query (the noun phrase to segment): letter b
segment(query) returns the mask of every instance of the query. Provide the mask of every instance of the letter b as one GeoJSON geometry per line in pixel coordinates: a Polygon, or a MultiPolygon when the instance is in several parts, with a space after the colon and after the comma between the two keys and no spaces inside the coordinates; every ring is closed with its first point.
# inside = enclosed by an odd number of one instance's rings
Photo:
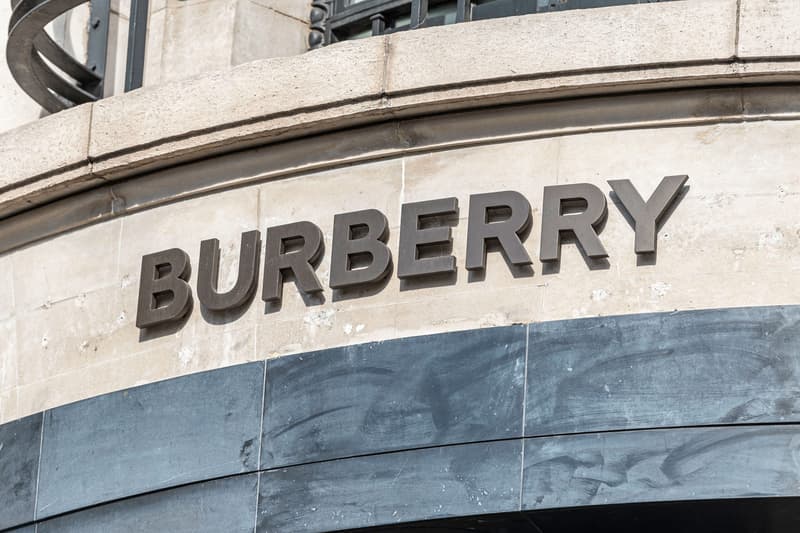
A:
{"type": "Polygon", "coordinates": [[[180,249],[174,248],[156,253],[143,256],[140,281],[136,326],[142,329],[182,319],[191,308],[192,300],[191,288],[187,282],[191,271],[190,261],[187,253],[180,249]]]}

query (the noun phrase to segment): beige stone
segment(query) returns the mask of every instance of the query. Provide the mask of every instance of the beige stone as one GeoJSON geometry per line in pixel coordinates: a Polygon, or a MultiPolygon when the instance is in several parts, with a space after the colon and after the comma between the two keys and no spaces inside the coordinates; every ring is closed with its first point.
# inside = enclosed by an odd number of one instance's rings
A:
{"type": "Polygon", "coordinates": [[[167,4],[162,56],[162,68],[161,79],[165,81],[180,80],[202,73],[225,69],[229,67],[234,36],[233,34],[237,0],[218,0],[201,2],[179,2],[167,4]]]}
{"type": "Polygon", "coordinates": [[[14,275],[14,295],[17,312],[21,312],[50,306],[56,303],[72,299],[101,288],[114,286],[117,278],[122,221],[117,220],[99,224],[46,241],[32,245],[13,254],[12,258],[14,275]]]}
{"type": "MultiPolygon", "coordinates": [[[[110,10],[115,13],[128,17],[130,12],[131,2],[130,0],[110,0],[110,10]]],[[[152,10],[152,2],[150,2],[151,6],[150,7],[152,10]]]]}
{"type": "Polygon", "coordinates": [[[129,5],[126,10],[120,12],[112,10],[109,16],[109,27],[107,57],[106,69],[104,77],[104,92],[105,96],[124,93],[126,69],[129,26],[129,5]]]}
{"type": "MultiPolygon", "coordinates": [[[[526,47],[500,47],[497,65],[479,64],[481,80],[446,72],[416,74],[384,100],[383,69],[388,50],[390,78],[415,64],[394,64],[440,35],[482,46],[481,33],[522,31],[523,38],[537,42],[534,29],[566,49],[571,37],[563,32],[591,12],[548,15],[433,29],[339,45],[301,57],[253,63],[225,72],[111,98],[95,105],[93,152],[103,173],[112,178],[147,164],[166,164],[315,130],[396,116],[398,120],[381,126],[267,147],[112,184],[124,200],[120,219],[83,228],[0,255],[0,311],[0,324],[12,324],[16,342],[6,344],[0,367],[0,420],[134,385],[263,358],[342,345],[446,331],[589,316],[730,306],[796,304],[800,295],[795,279],[800,267],[800,223],[793,219],[800,207],[797,143],[800,135],[796,97],[782,88],[696,91],[555,102],[463,114],[425,115],[432,111],[577,94],[581,89],[600,95],[634,87],[691,86],[749,76],[786,80],[800,71],[793,62],[741,64],[728,60],[730,2],[700,1],[594,10],[603,23],[591,39],[609,39],[602,51],[532,57],[526,47]],[[317,272],[325,288],[323,301],[304,300],[288,282],[280,309],[264,305],[258,292],[247,308],[226,317],[211,317],[196,306],[184,325],[155,334],[142,334],[134,325],[141,255],[173,247],[185,249],[196,267],[201,239],[218,238],[222,249],[221,290],[235,281],[240,233],[300,220],[309,220],[322,227],[328,251],[317,272]],[[459,271],[453,280],[401,282],[394,275],[381,285],[343,293],[328,289],[331,228],[336,213],[368,208],[381,209],[390,221],[390,250],[397,252],[401,203],[456,196],[461,210],[452,232],[459,271]],[[633,230],[613,201],[601,235],[609,260],[587,264],[576,245],[565,243],[559,267],[547,267],[538,260],[542,187],[588,181],[608,193],[607,179],[629,178],[646,198],[664,175],[689,174],[688,192],[659,232],[657,260],[639,262],[633,251],[633,230]],[[469,195],[506,189],[521,191],[533,206],[533,227],[524,245],[534,261],[530,272],[510,271],[500,252],[489,253],[485,275],[471,275],[464,270],[469,195]],[[643,40],[648,33],[685,41],[682,49],[661,49],[643,40]],[[529,70],[505,75],[506,69],[517,64],[529,70]],[[701,28],[681,16],[706,20],[701,28]]],[[[428,71],[462,51],[442,50],[422,58],[428,71]]],[[[191,0],[183,8],[214,10],[191,0]]]]}
{"type": "Polygon", "coordinates": [[[4,320],[12,316],[15,312],[14,291],[13,266],[12,260],[10,256],[0,256],[0,320],[4,320]]]}
{"type": "Polygon", "coordinates": [[[800,35],[797,30],[800,23],[800,3],[794,0],[741,0],[737,56],[746,59],[786,57],[795,57],[800,55],[800,35]]]}
{"type": "Polygon", "coordinates": [[[239,0],[237,3],[231,54],[231,65],[237,65],[248,62],[268,58],[289,56],[301,54],[307,50],[308,22],[284,14],[259,2],[252,0],[239,0]]]}
{"type": "Polygon", "coordinates": [[[733,58],[736,26],[736,0],[702,0],[651,5],[620,6],[613,9],[576,10],[554,14],[540,14],[492,20],[392,35],[387,73],[387,92],[418,91],[428,88],[480,81],[524,78],[536,75],[574,72],[589,69],[716,60],[733,58]],[[492,50],[489,54],[478,51],[492,50]]]}
{"type": "Polygon", "coordinates": [[[263,6],[276,12],[293,18],[299,21],[307,23],[311,9],[311,0],[254,0],[263,6]]]}
{"type": "Polygon", "coordinates": [[[59,174],[66,174],[69,181],[85,180],[89,175],[88,153],[89,131],[91,112],[91,105],[82,105],[24,125],[0,135],[0,158],[3,162],[3,173],[0,179],[0,193],[5,197],[9,196],[9,190],[32,181],[59,174]],[[43,147],[36,150],[32,147],[43,147]]]}
{"type": "MultiPolygon", "coordinates": [[[[116,177],[238,148],[302,135],[311,127],[321,130],[404,114],[468,108],[473,106],[642,89],[669,88],[735,82],[745,77],[767,81],[790,81],[800,76],[800,68],[789,64],[736,62],[730,49],[732,1],[703,1],[615,7],[484,21],[340,44],[297,57],[255,63],[190,80],[105,100],[97,105],[92,144],[95,171],[106,177],[116,177]],[[472,62],[474,68],[450,72],[444,66],[463,64],[446,54],[486,57],[471,50],[469,42],[482,51],[488,39],[505,39],[518,33],[539,40],[541,35],[555,35],[550,41],[570,52],[530,55],[524,47],[501,47],[486,64],[472,62]],[[584,48],[592,53],[576,54],[582,48],[561,36],[569,28],[567,36],[588,34],[603,43],[584,48]],[[462,41],[464,45],[421,54],[436,39],[462,41]],[[438,64],[423,69],[410,55],[438,64]],[[581,32],[574,28],[591,23],[593,31],[581,32]],[[681,45],[669,48],[655,42],[675,42],[681,45]],[[388,58],[388,78],[384,80],[384,60],[388,58]],[[391,98],[379,98],[384,88],[391,98]],[[700,22],[706,22],[695,31],[689,31],[700,22]]],[[[173,2],[168,5],[176,31],[187,26],[178,20],[194,13],[204,21],[225,3],[173,2]]],[[[148,58],[147,85],[159,83],[162,73],[171,70],[180,76],[181,68],[171,69],[168,51],[165,56],[148,58]]],[[[165,8],[152,15],[152,49],[161,47],[158,40],[169,33],[165,8]]],[[[39,196],[44,186],[21,192],[39,203],[74,190],[58,186],[39,196]]],[[[243,34],[243,55],[233,62],[261,55],[255,49],[263,40],[251,40],[243,34]]],[[[261,0],[261,13],[287,14],[281,6],[261,0]]],[[[203,66],[204,59],[197,59],[191,68],[203,66]]],[[[242,7],[240,22],[248,20],[242,7]]]]}
{"type": "MultiPolygon", "coordinates": [[[[221,143],[229,145],[231,136],[230,127],[251,140],[274,126],[279,129],[338,116],[339,112],[363,108],[365,104],[357,102],[371,98],[379,100],[384,48],[382,38],[364,42],[347,43],[298,57],[284,58],[249,63],[230,70],[207,75],[188,82],[178,82],[106,99],[95,104],[90,152],[97,161],[95,171],[106,174],[118,167],[157,158],[206,154],[221,143]],[[136,149],[136,153],[109,159],[116,152],[136,149]],[[283,118],[288,112],[292,118],[283,118]]],[[[163,68],[168,68],[168,55],[165,48],[163,68]]]]}
{"type": "Polygon", "coordinates": [[[449,187],[443,184],[450,183],[459,184],[458,188],[452,189],[449,193],[458,198],[461,218],[468,216],[469,196],[473,194],[510,190],[520,191],[527,196],[532,205],[537,203],[540,198],[542,185],[552,183],[558,172],[559,138],[523,141],[462,148],[407,157],[404,166],[404,201],[413,202],[440,198],[448,192],[449,187]]]}
{"type": "Polygon", "coordinates": [[[14,318],[8,318],[0,321],[0,348],[0,393],[5,392],[16,387],[18,383],[17,374],[17,349],[16,322],[14,318]]]}
{"type": "Polygon", "coordinates": [[[194,336],[193,326],[187,325],[188,329],[156,344],[142,343],[143,351],[130,352],[111,358],[98,358],[89,364],[77,366],[61,374],[49,373],[39,380],[21,384],[19,388],[19,413],[34,413],[51,406],[59,405],[126,388],[191,373],[254,360],[253,328],[249,326],[234,328],[224,333],[206,337],[194,336]]]}
{"type": "Polygon", "coordinates": [[[241,233],[259,228],[258,215],[258,195],[254,189],[237,189],[213,195],[190,199],[173,206],[167,206],[134,214],[123,218],[121,235],[119,281],[127,287],[135,284],[140,276],[141,256],[177,246],[186,251],[195,265],[198,257],[201,239],[218,238],[222,251],[220,269],[220,290],[226,288],[228,283],[233,283],[236,272],[233,267],[238,257],[241,233]]]}
{"type": "Polygon", "coordinates": [[[369,307],[357,311],[337,309],[336,305],[311,306],[299,313],[293,313],[292,319],[287,319],[282,311],[262,318],[257,325],[256,340],[257,352],[260,358],[270,358],[314,349],[318,346],[337,346],[388,339],[397,337],[395,325],[396,310],[394,305],[369,307]]]}
{"type": "Polygon", "coordinates": [[[19,382],[24,385],[83,368],[141,351],[138,344],[138,332],[133,326],[136,309],[122,305],[120,289],[114,287],[77,295],[42,308],[20,313],[17,317],[18,348],[20,356],[18,368],[19,382]]]}
{"type": "MultiPolygon", "coordinates": [[[[305,171],[293,177],[189,199],[122,218],[119,272],[111,286],[15,317],[19,344],[19,414],[141,383],[251,360],[341,345],[438,332],[587,316],[743,305],[769,305],[796,302],[798,289],[789,282],[800,267],[797,233],[800,225],[791,218],[800,206],[800,192],[794,151],[785,149],[798,134],[797,121],[767,121],[599,132],[489,144],[393,158],[323,171],[305,171]],[[402,283],[393,276],[383,286],[338,295],[326,288],[324,302],[304,301],[290,282],[284,288],[284,302],[279,310],[264,306],[258,294],[242,315],[220,323],[206,318],[197,306],[184,326],[161,337],[142,336],[133,324],[141,255],[176,245],[186,250],[196,265],[200,239],[218,237],[223,248],[222,287],[233,284],[240,232],[306,219],[320,225],[329,244],[334,214],[364,208],[382,209],[391,224],[389,247],[396,253],[401,203],[457,195],[462,211],[452,233],[459,271],[452,283],[402,283]],[[607,264],[588,265],[574,244],[564,244],[558,269],[547,268],[538,261],[541,192],[544,185],[589,181],[608,193],[608,178],[630,178],[644,196],[648,196],[664,174],[689,173],[689,191],[659,233],[659,252],[656,264],[638,264],[633,249],[633,231],[613,202],[601,236],[610,256],[607,264]],[[470,276],[464,269],[469,193],[516,189],[527,196],[534,210],[533,226],[525,244],[534,261],[531,274],[511,273],[500,252],[489,253],[485,276],[470,276]],[[127,313],[117,327],[113,319],[127,313]]],[[[328,255],[317,270],[322,284],[328,287],[328,255]]],[[[104,240],[96,235],[85,240],[99,247],[104,240]]],[[[77,253],[76,247],[63,248],[62,258],[77,253]]],[[[101,230],[102,224],[63,237],[101,230]]],[[[15,262],[32,247],[10,254],[15,262]]],[[[40,244],[49,250],[57,240],[40,244]]]]}
{"type": "Polygon", "coordinates": [[[150,86],[159,84],[162,80],[162,61],[164,45],[164,38],[167,10],[163,8],[155,11],[151,9],[148,20],[147,35],[147,41],[145,51],[145,61],[143,77],[143,86],[150,86]]]}
{"type": "Polygon", "coordinates": [[[8,391],[0,392],[0,424],[12,421],[22,417],[18,410],[18,389],[9,389],[8,391]]]}

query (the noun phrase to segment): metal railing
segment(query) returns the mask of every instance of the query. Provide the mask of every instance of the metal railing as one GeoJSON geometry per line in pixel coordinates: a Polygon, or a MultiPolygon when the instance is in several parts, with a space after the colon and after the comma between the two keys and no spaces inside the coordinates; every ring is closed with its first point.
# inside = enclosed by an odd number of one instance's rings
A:
{"type": "Polygon", "coordinates": [[[632,4],[664,2],[673,0],[312,0],[311,31],[309,38],[309,47],[313,49],[339,41],[373,35],[382,35],[400,31],[468,21],[564,10],[632,4]]]}
{"type": "MultiPolygon", "coordinates": [[[[86,2],[86,0],[12,0],[12,8],[6,52],[7,61],[12,75],[20,87],[34,100],[46,110],[52,113],[83,103],[95,101],[103,97],[106,60],[108,53],[108,33],[110,14],[110,0],[91,0],[86,65],[76,59],[54,41],[45,30],[47,25],[64,13],[86,2]]],[[[131,0],[131,10],[127,56],[125,91],[141,87],[144,62],[148,0],[131,0]]]]}
{"type": "MultiPolygon", "coordinates": [[[[22,89],[46,110],[52,113],[82,103],[95,101],[103,97],[106,91],[104,84],[109,32],[110,0],[91,0],[87,61],[86,65],[73,57],[53,40],[44,29],[47,25],[65,12],[82,4],[88,0],[13,0],[6,54],[11,73],[22,89]]],[[[673,0],[311,0],[309,47],[313,49],[338,41],[413,29],[476,20],[559,10],[666,1],[673,0]]],[[[148,0],[131,0],[125,86],[126,91],[141,87],[143,80],[148,8],[148,0]]]]}

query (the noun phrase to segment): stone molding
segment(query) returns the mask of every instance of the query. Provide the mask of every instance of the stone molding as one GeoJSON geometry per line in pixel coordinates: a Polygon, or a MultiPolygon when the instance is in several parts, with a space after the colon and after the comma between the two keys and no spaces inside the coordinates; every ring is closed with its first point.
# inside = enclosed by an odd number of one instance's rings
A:
{"type": "MultiPolygon", "coordinates": [[[[233,188],[356,164],[364,164],[389,158],[475,146],[605,131],[728,123],[800,120],[800,100],[795,86],[773,86],[663,91],[644,94],[621,95],[524,104],[396,120],[342,131],[304,137],[279,144],[248,149],[158,170],[130,179],[113,180],[89,178],[49,189],[64,196],[38,206],[34,196],[26,196],[26,209],[4,219],[0,239],[0,254],[40,240],[88,225],[198,196],[217,193],[233,188]]],[[[25,187],[34,188],[42,184],[35,181],[25,187]]]]}
{"type": "MultiPolygon", "coordinates": [[[[800,81],[800,38],[795,30],[800,22],[800,7],[792,0],[764,3],[759,0],[697,0],[551,13],[468,23],[337,44],[299,56],[253,62],[232,69],[120,95],[50,116],[0,136],[0,150],[6,166],[5,179],[0,184],[0,216],[5,217],[115,180],[231,152],[332,131],[441,112],[475,109],[494,105],[667,89],[800,81]]],[[[328,166],[342,163],[331,159],[328,166]]]]}
{"type": "Polygon", "coordinates": [[[0,489],[0,529],[37,524],[39,531],[126,531],[145,523],[146,529],[178,531],[254,531],[330,531],[460,516],[618,504],[800,496],[800,471],[795,460],[800,434],[800,413],[794,393],[800,386],[800,306],[774,306],[615,316],[463,331],[322,350],[213,370],[103,395],[0,425],[0,472],[6,482],[0,489]]]}

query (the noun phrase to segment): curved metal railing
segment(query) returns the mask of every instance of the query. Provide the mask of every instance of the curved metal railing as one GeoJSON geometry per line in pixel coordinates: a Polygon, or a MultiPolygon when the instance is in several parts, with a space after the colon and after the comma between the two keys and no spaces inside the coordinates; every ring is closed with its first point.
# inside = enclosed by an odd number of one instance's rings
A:
{"type": "MultiPolygon", "coordinates": [[[[88,1],[86,0],[11,0],[12,9],[6,51],[7,62],[12,75],[20,87],[34,100],[46,110],[52,113],[80,104],[97,100],[103,97],[110,11],[110,0],[91,0],[87,65],[76,59],[54,41],[45,30],[46,26],[64,13],[88,1]]],[[[144,44],[146,28],[147,0],[132,0],[125,91],[141,86],[141,76],[144,60],[144,44]]]]}
{"type": "Polygon", "coordinates": [[[311,32],[309,36],[309,45],[312,49],[339,41],[373,35],[380,35],[413,29],[469,21],[563,10],[631,4],[664,2],[673,0],[312,0],[311,21],[311,32]]]}
{"type": "Polygon", "coordinates": [[[103,77],[102,69],[98,69],[98,65],[86,66],[70,55],[47,34],[45,27],[63,13],[85,2],[87,0],[12,0],[12,8],[6,52],[9,67],[15,80],[26,93],[49,112],[56,112],[71,106],[96,100],[101,96],[103,77]],[[75,81],[62,77],[59,70],[75,81]]]}

